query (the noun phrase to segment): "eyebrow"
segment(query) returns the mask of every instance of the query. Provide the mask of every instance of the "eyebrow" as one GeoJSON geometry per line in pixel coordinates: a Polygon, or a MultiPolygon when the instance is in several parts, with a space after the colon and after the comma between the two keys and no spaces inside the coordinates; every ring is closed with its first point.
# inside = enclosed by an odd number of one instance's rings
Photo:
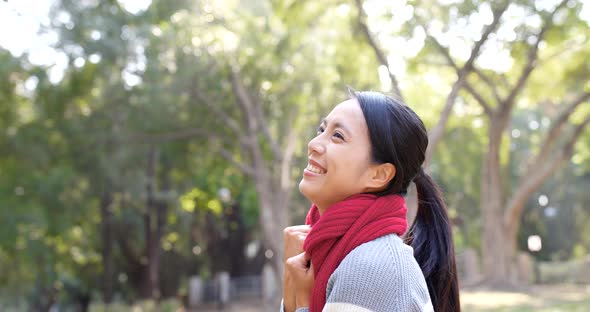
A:
{"type": "MultiPolygon", "coordinates": [[[[336,128],[340,128],[346,132],[350,135],[351,133],[348,129],[348,128],[338,121],[335,121],[334,123],[334,127],[336,128]]],[[[322,118],[321,120],[321,124],[328,124],[328,119],[326,118],[322,118]]]]}

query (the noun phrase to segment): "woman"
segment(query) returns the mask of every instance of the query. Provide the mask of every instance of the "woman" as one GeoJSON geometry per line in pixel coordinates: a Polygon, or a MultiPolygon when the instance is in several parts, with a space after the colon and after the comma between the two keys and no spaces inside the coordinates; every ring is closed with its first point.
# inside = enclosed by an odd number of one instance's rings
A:
{"type": "Polygon", "coordinates": [[[427,132],[420,118],[408,107],[392,98],[376,92],[355,92],[351,99],[337,105],[321,123],[316,136],[308,144],[309,162],[299,186],[300,191],[313,203],[306,220],[307,226],[290,227],[285,230],[285,251],[286,263],[282,309],[287,312],[352,311],[460,311],[455,261],[451,231],[445,205],[436,184],[421,168],[428,143],[427,132]],[[406,208],[403,196],[412,181],[416,184],[419,204],[416,219],[407,232],[406,208]]]}

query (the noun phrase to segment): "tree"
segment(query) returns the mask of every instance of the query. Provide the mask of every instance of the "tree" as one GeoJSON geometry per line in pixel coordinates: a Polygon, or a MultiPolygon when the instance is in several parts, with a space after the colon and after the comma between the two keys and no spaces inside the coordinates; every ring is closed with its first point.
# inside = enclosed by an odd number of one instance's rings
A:
{"type": "MultiPolygon", "coordinates": [[[[442,138],[453,108],[469,74],[474,71],[474,64],[489,36],[498,27],[500,19],[507,7],[507,2],[496,8],[493,13],[493,19],[491,23],[483,28],[481,37],[473,43],[469,57],[461,67],[456,70],[457,77],[450,90],[446,98],[445,104],[436,123],[428,132],[429,142],[426,153],[423,167],[428,172],[433,155],[434,150],[442,138]]],[[[394,70],[389,63],[384,50],[378,43],[371,32],[367,23],[366,13],[361,0],[356,0],[355,2],[358,15],[357,24],[363,36],[374,52],[380,64],[386,68],[391,81],[391,89],[396,96],[403,100],[404,98],[397,79],[393,73],[394,70]]],[[[441,47],[437,40],[432,35],[428,35],[428,25],[423,21],[427,18],[415,14],[417,24],[409,23],[408,28],[415,32],[416,27],[423,28],[427,35],[427,39],[441,47]]],[[[414,215],[417,210],[417,195],[413,183],[408,190],[408,195],[409,219],[412,220],[414,215]]],[[[405,35],[410,36],[407,32],[405,35]]],[[[415,36],[412,32],[411,36],[415,36]]]]}
{"type": "MultiPolygon", "coordinates": [[[[426,42],[422,57],[430,55],[443,58],[456,74],[457,78],[451,89],[437,125],[430,132],[431,142],[427,153],[429,158],[441,137],[453,105],[464,90],[479,104],[489,121],[487,146],[482,166],[480,203],[484,222],[483,237],[484,270],[488,282],[499,285],[508,281],[517,246],[516,239],[526,199],[566,160],[570,158],[575,144],[590,121],[588,116],[571,127],[570,133],[565,135],[567,139],[561,140],[571,115],[590,98],[588,91],[574,91],[588,89],[580,81],[588,81],[588,69],[584,66],[568,72],[582,80],[570,81],[564,76],[565,100],[558,101],[563,110],[555,119],[542,144],[515,186],[512,194],[506,197],[501,158],[502,151],[501,147],[518,97],[527,97],[528,101],[541,101],[554,96],[546,93],[542,96],[529,94],[525,87],[532,73],[540,70],[539,45],[549,45],[546,63],[569,48],[568,44],[574,44],[576,58],[587,54],[588,50],[574,40],[576,30],[588,31],[588,25],[576,17],[581,3],[563,1],[553,7],[545,8],[536,5],[499,3],[491,7],[485,3],[434,6],[430,9],[414,5],[414,20],[426,33],[426,42]],[[440,22],[448,21],[446,31],[455,27],[445,14],[479,18],[486,5],[491,17],[489,23],[482,31],[465,61],[458,62],[457,57],[451,54],[449,44],[441,42],[440,22]],[[512,49],[511,57],[521,65],[521,72],[509,72],[518,78],[513,82],[504,74],[494,70],[484,70],[477,66],[478,57],[481,49],[485,49],[487,39],[494,33],[494,42],[499,41],[512,49]],[[523,24],[516,28],[517,35],[510,39],[498,39],[498,29],[506,30],[509,18],[501,18],[507,10],[514,14],[518,10],[522,10],[526,16],[541,20],[540,27],[523,24]]],[[[366,30],[368,41],[375,50],[377,55],[384,55],[366,30]]],[[[416,24],[408,23],[413,31],[416,24]]],[[[360,1],[356,2],[362,13],[360,1]]]]}
{"type": "MultiPolygon", "coordinates": [[[[476,91],[468,87],[470,93],[482,107],[489,121],[488,136],[488,147],[482,166],[481,196],[482,217],[485,221],[483,235],[484,271],[487,280],[493,284],[502,284],[509,280],[513,267],[517,245],[516,240],[526,201],[531,194],[553,173],[567,160],[572,156],[574,145],[590,121],[590,115],[579,123],[571,126],[573,128],[570,134],[566,134],[562,144],[559,141],[569,123],[569,118],[581,104],[590,100],[590,91],[577,92],[575,87],[569,90],[564,101],[558,104],[563,110],[554,120],[536,154],[531,157],[526,169],[522,174],[512,193],[507,196],[504,193],[501,164],[501,146],[517,99],[534,70],[539,67],[539,46],[554,26],[555,14],[561,10],[565,11],[566,1],[561,2],[549,12],[537,12],[543,21],[542,25],[534,36],[533,42],[527,45],[528,50],[525,63],[515,83],[507,86],[507,92],[491,101],[485,99],[476,91]],[[489,102],[496,102],[493,107],[489,102]]],[[[493,84],[487,84],[493,94],[498,94],[493,84]]],[[[574,10],[563,14],[575,14],[574,10]]]]}
{"type": "MultiPolygon", "coordinates": [[[[255,187],[260,210],[259,217],[263,242],[278,281],[282,275],[282,231],[289,223],[289,210],[292,204],[293,182],[301,173],[293,168],[294,158],[304,159],[305,141],[301,133],[311,133],[314,121],[307,118],[311,115],[319,121],[319,115],[342,98],[344,83],[339,80],[344,73],[332,71],[334,52],[341,38],[328,31],[322,31],[323,27],[334,22],[334,8],[318,3],[273,1],[263,5],[241,3],[223,7],[209,4],[196,8],[203,11],[205,18],[192,18],[180,10],[173,19],[169,34],[179,45],[176,51],[178,84],[195,109],[202,112],[198,127],[190,127],[162,135],[168,137],[201,137],[209,140],[209,146],[251,179],[255,187]],[[195,55],[199,56],[200,62],[195,63],[195,55]],[[284,32],[275,29],[290,29],[284,32]],[[274,42],[271,47],[266,42],[274,42]]],[[[344,63],[358,55],[346,55],[344,63]]]]}

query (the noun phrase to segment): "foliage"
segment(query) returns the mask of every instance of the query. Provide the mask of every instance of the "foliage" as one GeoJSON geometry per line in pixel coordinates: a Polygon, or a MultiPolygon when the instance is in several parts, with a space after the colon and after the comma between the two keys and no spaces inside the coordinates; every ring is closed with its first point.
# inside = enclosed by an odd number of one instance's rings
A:
{"type": "MultiPolygon", "coordinates": [[[[280,152],[293,143],[293,159],[288,163],[287,180],[297,182],[306,158],[306,141],[313,135],[316,122],[346,96],[346,88],[390,90],[379,63],[359,29],[357,11],[352,1],[153,1],[147,9],[132,15],[117,1],[60,1],[56,4],[48,31],[59,34],[55,49],[69,60],[62,79],[53,80],[50,67],[32,64],[26,55],[18,57],[0,48],[0,125],[0,190],[0,305],[46,309],[55,302],[72,306],[88,300],[132,301],[147,298],[166,298],[185,294],[188,275],[210,277],[222,269],[238,275],[259,273],[266,259],[262,245],[261,202],[257,181],[235,164],[247,164],[252,158],[241,135],[248,131],[243,121],[248,118],[240,108],[231,75],[237,71],[246,90],[259,103],[270,132],[256,136],[263,159],[276,183],[282,168],[274,155],[272,140],[278,142],[280,152]],[[158,278],[154,281],[146,278],[154,267],[158,278]],[[230,190],[227,202],[220,195],[221,189],[230,190]],[[247,247],[255,252],[246,258],[244,251],[247,247]]],[[[364,1],[372,26],[395,65],[391,68],[398,76],[406,100],[431,128],[436,124],[455,74],[420,29],[418,16],[428,16],[445,31],[474,20],[477,12],[490,10],[488,1],[408,2],[400,7],[392,2],[364,1]]],[[[519,165],[536,151],[563,99],[569,99],[571,90],[587,88],[589,45],[584,33],[588,26],[571,12],[580,12],[582,4],[571,0],[569,12],[548,35],[540,56],[544,61],[519,99],[507,136],[511,136],[502,153],[507,189],[515,185],[523,172],[519,165]]],[[[527,203],[518,243],[523,250],[529,234],[540,234],[545,244],[539,259],[568,259],[584,256],[590,249],[590,239],[582,234],[590,231],[590,215],[587,210],[590,161],[590,134],[587,130],[580,138],[570,162],[542,186],[527,203]],[[546,207],[537,205],[539,196],[544,194],[558,211],[555,219],[543,217],[546,207]]],[[[482,119],[482,110],[465,91],[460,93],[430,171],[442,185],[455,224],[459,248],[481,246],[480,189],[481,159],[486,150],[488,125],[482,119]]],[[[302,220],[309,205],[296,191],[296,182],[287,206],[294,221],[302,220]]],[[[492,68],[482,69],[500,86],[517,78],[516,65],[498,73],[492,68]]],[[[524,64],[522,40],[507,41],[514,65],[524,64]]],[[[465,33],[446,45],[451,48],[475,41],[465,33]]],[[[579,123],[590,112],[584,103],[571,119],[579,123]]],[[[470,76],[469,81],[479,90],[487,90],[485,83],[470,76]]],[[[531,9],[535,4],[520,0],[512,5],[531,9]]],[[[518,35],[526,33],[526,24],[518,22],[518,35]]],[[[462,63],[461,50],[450,49],[462,63]]],[[[487,99],[494,96],[490,91],[481,92],[487,99]]]]}

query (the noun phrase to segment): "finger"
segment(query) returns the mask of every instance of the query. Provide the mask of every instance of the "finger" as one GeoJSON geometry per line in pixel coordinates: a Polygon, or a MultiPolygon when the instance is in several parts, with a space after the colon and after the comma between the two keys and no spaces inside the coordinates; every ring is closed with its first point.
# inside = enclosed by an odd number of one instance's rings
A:
{"type": "Polygon", "coordinates": [[[306,270],[307,268],[307,262],[305,258],[305,253],[302,253],[295,256],[289,258],[286,262],[287,265],[291,271],[295,271],[306,270]]]}
{"type": "Polygon", "coordinates": [[[306,233],[310,231],[311,227],[308,225],[299,225],[295,226],[291,226],[284,229],[284,234],[287,235],[298,232],[306,233]]]}
{"type": "Polygon", "coordinates": [[[298,230],[302,232],[307,233],[311,230],[311,226],[309,225],[302,225],[298,230]]]}
{"type": "Polygon", "coordinates": [[[306,274],[308,277],[310,274],[313,281],[314,272],[313,265],[311,260],[311,256],[309,253],[305,252],[301,255],[303,255],[303,258],[306,263],[306,269],[307,267],[306,274]]]}
{"type": "MultiPolygon", "coordinates": [[[[301,250],[304,242],[306,240],[306,236],[304,235],[298,235],[298,236],[290,238],[291,239],[286,239],[284,243],[285,243],[285,248],[295,248],[301,250]]],[[[297,254],[301,252],[301,251],[297,253],[297,254]]]]}
{"type": "Polygon", "coordinates": [[[311,226],[309,225],[295,225],[297,226],[292,226],[291,228],[298,231],[303,231],[308,232],[311,228],[311,226]]]}
{"type": "Polygon", "coordinates": [[[286,247],[290,246],[297,247],[301,247],[306,239],[307,238],[307,234],[297,234],[299,235],[291,236],[287,237],[285,240],[285,245],[286,247]]]}
{"type": "Polygon", "coordinates": [[[294,243],[299,242],[303,240],[307,237],[307,234],[294,234],[296,235],[291,235],[286,237],[285,240],[286,243],[294,243]]]}
{"type": "Polygon", "coordinates": [[[290,226],[285,228],[285,231],[289,232],[296,231],[308,231],[311,227],[308,225],[296,225],[294,226],[290,226]]]}
{"type": "Polygon", "coordinates": [[[311,256],[308,252],[304,252],[300,255],[303,255],[303,259],[305,262],[306,269],[307,268],[311,268],[311,256]]]}
{"type": "Polygon", "coordinates": [[[294,231],[296,232],[291,232],[285,235],[285,239],[287,240],[294,237],[298,237],[301,236],[306,237],[309,233],[310,232],[294,231]]]}
{"type": "Polygon", "coordinates": [[[304,238],[307,237],[308,233],[298,232],[294,233],[290,233],[289,235],[287,235],[285,240],[298,239],[304,238]]]}

